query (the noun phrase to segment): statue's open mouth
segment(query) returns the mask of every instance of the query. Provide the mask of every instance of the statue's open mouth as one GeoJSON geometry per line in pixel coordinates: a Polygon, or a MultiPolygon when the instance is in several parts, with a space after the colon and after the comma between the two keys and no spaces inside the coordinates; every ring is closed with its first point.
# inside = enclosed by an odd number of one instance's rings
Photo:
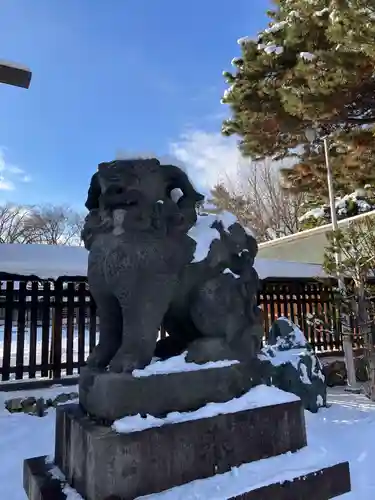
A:
{"type": "Polygon", "coordinates": [[[138,204],[138,202],[134,200],[129,200],[131,201],[123,201],[119,202],[118,208],[128,208],[133,206],[137,206],[138,204]]]}
{"type": "Polygon", "coordinates": [[[138,202],[134,200],[135,201],[127,201],[122,199],[118,200],[113,200],[113,199],[107,202],[106,204],[107,208],[111,210],[120,209],[128,210],[134,207],[138,206],[138,202]]]}
{"type": "Polygon", "coordinates": [[[138,192],[133,191],[125,194],[124,192],[113,193],[106,193],[103,197],[103,203],[107,208],[112,209],[125,209],[127,210],[132,208],[138,206],[140,201],[140,196],[138,192]]]}

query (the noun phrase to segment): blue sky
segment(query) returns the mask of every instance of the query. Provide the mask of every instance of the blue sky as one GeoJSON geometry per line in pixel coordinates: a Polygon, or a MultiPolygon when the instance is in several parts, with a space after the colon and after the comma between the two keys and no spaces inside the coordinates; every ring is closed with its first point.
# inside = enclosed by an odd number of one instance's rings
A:
{"type": "Polygon", "coordinates": [[[11,188],[0,190],[0,199],[22,203],[67,203],[77,207],[83,206],[89,180],[99,162],[113,159],[118,151],[129,153],[151,152],[160,155],[174,153],[187,164],[198,183],[212,183],[224,164],[236,162],[236,151],[233,141],[220,137],[220,126],[225,107],[219,103],[225,86],[221,73],[225,69],[230,69],[230,59],[240,54],[236,39],[242,36],[255,34],[267,24],[268,0],[238,0],[234,3],[217,0],[0,0],[0,58],[25,64],[33,70],[32,84],[29,90],[0,85],[0,164],[1,186],[11,188]]]}

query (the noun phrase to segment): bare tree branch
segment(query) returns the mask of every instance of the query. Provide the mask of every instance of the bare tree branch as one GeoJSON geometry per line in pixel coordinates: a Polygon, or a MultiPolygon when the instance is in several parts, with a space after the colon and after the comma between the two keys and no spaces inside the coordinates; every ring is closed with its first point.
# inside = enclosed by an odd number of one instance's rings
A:
{"type": "Polygon", "coordinates": [[[70,208],[66,206],[58,206],[47,205],[35,208],[31,217],[28,222],[39,236],[40,243],[52,245],[81,245],[81,240],[80,236],[84,220],[84,216],[74,211],[70,208]]]}
{"type": "Polygon", "coordinates": [[[0,207],[0,243],[11,243],[9,244],[19,243],[23,244],[38,243],[40,238],[39,233],[32,224],[34,207],[25,207],[13,205],[8,203],[0,207]]]}
{"type": "Polygon", "coordinates": [[[304,206],[307,200],[307,195],[303,193],[292,193],[283,189],[280,183],[279,171],[274,162],[265,161],[241,166],[239,177],[236,182],[229,178],[226,183],[215,187],[212,192],[213,197],[210,201],[219,208],[233,212],[241,223],[251,228],[256,234],[258,241],[265,241],[297,232],[302,228],[299,219],[305,210],[304,206]]]}
{"type": "Polygon", "coordinates": [[[46,206],[42,207],[28,206],[19,206],[8,203],[4,205],[0,206],[0,243],[21,244],[29,244],[34,243],[56,245],[82,245],[80,237],[84,222],[84,215],[76,212],[68,207],[62,206],[46,206]]]}

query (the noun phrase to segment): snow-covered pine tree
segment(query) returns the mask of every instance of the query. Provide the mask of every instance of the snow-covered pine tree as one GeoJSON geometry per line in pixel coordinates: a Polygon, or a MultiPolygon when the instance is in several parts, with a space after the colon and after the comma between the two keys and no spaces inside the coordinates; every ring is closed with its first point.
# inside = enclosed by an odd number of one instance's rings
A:
{"type": "MultiPolygon", "coordinates": [[[[336,198],[335,202],[337,219],[340,220],[356,216],[362,214],[370,212],[375,210],[375,190],[371,185],[367,185],[362,189],[358,189],[351,193],[342,197],[336,198]]],[[[331,219],[330,206],[326,204],[319,206],[315,206],[308,211],[299,219],[301,224],[301,229],[308,229],[326,224],[331,223],[331,219]]]]}
{"type": "Polygon", "coordinates": [[[256,160],[270,155],[276,159],[295,156],[295,167],[283,171],[287,189],[307,190],[323,200],[327,197],[326,171],[321,137],[330,134],[330,153],[336,192],[342,195],[366,184],[375,184],[375,144],[374,140],[375,108],[375,3],[369,0],[277,0],[273,11],[269,11],[270,23],[255,39],[244,38],[239,40],[242,54],[232,61],[236,71],[223,73],[231,87],[225,92],[222,102],[231,106],[232,117],[223,123],[223,133],[227,135],[237,134],[241,137],[240,148],[244,154],[256,160]],[[312,144],[307,141],[304,131],[312,126],[317,130],[317,140],[312,144]]]}

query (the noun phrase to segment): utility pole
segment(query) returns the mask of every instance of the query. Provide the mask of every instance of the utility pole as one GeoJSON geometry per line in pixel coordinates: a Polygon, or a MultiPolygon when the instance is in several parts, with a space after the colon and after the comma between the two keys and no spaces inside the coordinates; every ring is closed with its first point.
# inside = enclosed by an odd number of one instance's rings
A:
{"type": "MultiPolygon", "coordinates": [[[[352,333],[348,324],[348,320],[341,310],[340,315],[342,328],[342,332],[344,356],[347,373],[347,383],[346,390],[352,392],[360,393],[360,389],[357,384],[355,367],[352,340],[352,333]]],[[[330,207],[332,230],[335,234],[338,230],[338,224],[336,210],[335,197],[332,170],[330,165],[328,137],[326,134],[323,138],[323,142],[326,168],[330,207]]],[[[341,252],[338,250],[335,255],[337,271],[338,288],[341,294],[345,297],[346,289],[345,283],[341,272],[341,252]]],[[[305,134],[308,141],[312,143],[318,139],[317,130],[318,127],[314,126],[306,129],[305,134]]]]}
{"type": "Polygon", "coordinates": [[[28,89],[30,85],[32,74],[31,70],[24,66],[14,63],[0,60],[0,83],[18,87],[28,89]]]}
{"type": "MultiPolygon", "coordinates": [[[[348,318],[341,311],[340,314],[341,318],[344,355],[347,373],[347,385],[346,390],[353,392],[360,392],[359,388],[357,384],[354,359],[353,350],[353,344],[352,333],[349,324],[348,318]]],[[[323,139],[327,177],[327,181],[329,194],[332,229],[335,233],[338,231],[338,225],[335,201],[332,172],[329,159],[329,151],[328,138],[326,135],[323,139]]],[[[340,271],[338,271],[338,289],[344,297],[346,293],[346,286],[340,271]]],[[[341,254],[338,250],[335,255],[337,269],[340,270],[341,266],[341,254]]]]}

